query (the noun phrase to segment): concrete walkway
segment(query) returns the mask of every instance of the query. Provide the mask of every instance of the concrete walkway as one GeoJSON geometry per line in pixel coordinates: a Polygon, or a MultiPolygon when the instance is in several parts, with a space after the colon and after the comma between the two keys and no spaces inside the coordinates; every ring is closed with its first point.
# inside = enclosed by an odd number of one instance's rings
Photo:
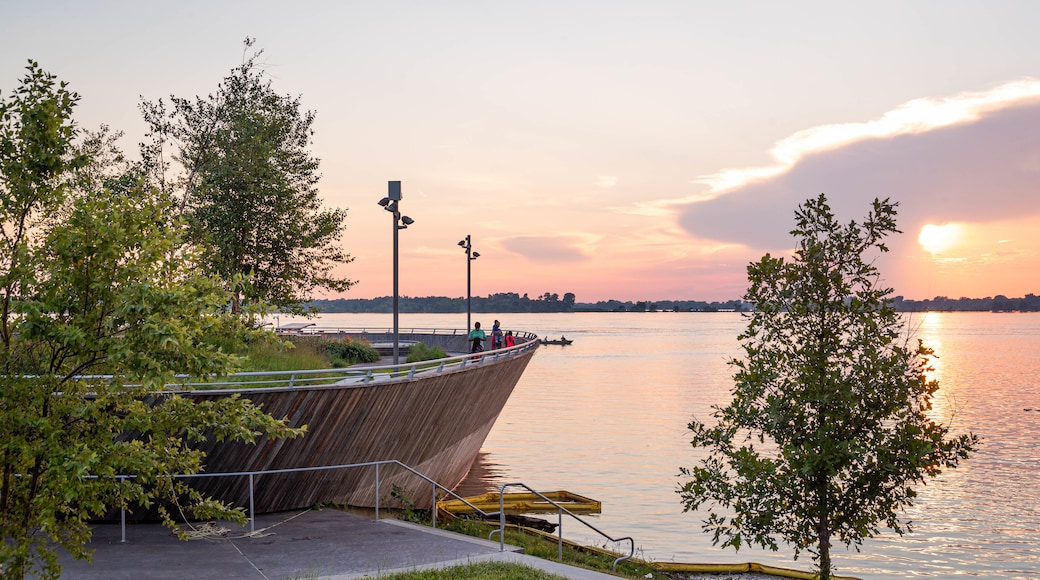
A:
{"type": "Polygon", "coordinates": [[[121,542],[120,526],[112,524],[96,525],[90,548],[95,550],[92,562],[77,561],[62,550],[60,560],[66,578],[85,579],[205,579],[210,578],[283,580],[292,579],[331,579],[376,578],[391,573],[489,560],[514,561],[576,580],[612,579],[616,577],[521,554],[518,548],[507,546],[502,553],[498,543],[390,519],[376,521],[330,509],[261,515],[257,518],[254,535],[250,535],[248,528],[222,522],[214,526],[201,526],[196,538],[182,542],[160,524],[127,524],[126,543],[121,542]]]}

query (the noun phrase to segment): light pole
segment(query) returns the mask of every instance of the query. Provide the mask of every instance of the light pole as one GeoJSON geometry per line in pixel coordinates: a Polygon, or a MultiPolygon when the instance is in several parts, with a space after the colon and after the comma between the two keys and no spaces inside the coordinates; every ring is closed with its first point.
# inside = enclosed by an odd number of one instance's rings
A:
{"type": "Polygon", "coordinates": [[[413,219],[407,216],[402,216],[399,209],[399,203],[402,198],[401,181],[388,181],[388,196],[381,199],[378,204],[394,215],[393,226],[393,351],[393,365],[399,364],[399,309],[398,240],[398,231],[405,228],[414,223],[413,219]]]}
{"type": "Polygon", "coordinates": [[[467,331],[471,330],[471,262],[481,255],[477,252],[472,251],[471,235],[467,235],[465,239],[461,241],[457,244],[465,249],[467,258],[467,331]]]}

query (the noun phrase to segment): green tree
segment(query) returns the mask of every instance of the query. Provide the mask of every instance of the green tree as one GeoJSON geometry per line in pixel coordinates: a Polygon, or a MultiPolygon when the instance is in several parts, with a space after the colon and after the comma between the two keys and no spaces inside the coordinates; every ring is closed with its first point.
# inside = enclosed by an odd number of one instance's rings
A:
{"type": "Polygon", "coordinates": [[[282,310],[302,314],[314,288],[336,291],[346,291],[354,282],[332,274],[333,268],[353,261],[337,243],[344,229],[346,210],[324,209],[317,189],[319,161],[309,153],[315,112],[301,110],[300,98],[276,94],[257,62],[259,51],[231,72],[218,87],[216,94],[188,99],[171,96],[169,108],[163,101],[141,104],[153,140],[142,149],[157,184],[179,199],[181,208],[190,223],[189,239],[203,248],[205,270],[228,280],[238,276],[246,281],[243,287],[232,287],[232,309],[237,313],[242,302],[264,301],[282,310]],[[170,148],[182,172],[177,179],[167,179],[169,165],[164,156],[170,148]]]}
{"type": "Polygon", "coordinates": [[[104,150],[105,138],[75,148],[76,129],[70,117],[78,97],[31,61],[26,76],[10,98],[0,101],[0,225],[4,247],[0,265],[2,291],[0,367],[0,566],[5,576],[60,576],[53,545],[61,545],[78,558],[88,557],[89,521],[119,507],[157,506],[169,525],[174,523],[164,506],[175,505],[198,517],[220,517],[244,521],[244,512],[201,496],[171,474],[200,472],[205,457],[191,445],[202,439],[252,441],[260,437],[296,436],[303,432],[265,414],[245,400],[232,398],[198,404],[161,389],[178,372],[222,375],[232,370],[236,359],[214,346],[219,338],[260,336],[248,320],[226,313],[226,296],[221,281],[198,273],[198,255],[182,249],[181,225],[169,219],[169,200],[127,175],[106,175],[104,160],[85,158],[87,152],[104,150]],[[119,184],[119,188],[81,189],[104,182],[119,184]],[[115,477],[133,473],[132,480],[115,477]]]}
{"type": "Polygon", "coordinates": [[[903,335],[904,323],[887,299],[892,290],[879,285],[879,273],[866,254],[887,251],[882,239],[896,230],[896,203],[876,200],[864,223],[838,224],[823,195],[798,207],[793,235],[800,240],[791,260],[768,255],[748,266],[749,288],[744,299],[756,306],[740,339],[745,357],[730,361],[736,371],[731,403],[715,409],[713,427],[695,420],[690,423],[693,447],[708,450],[699,466],[681,471],[688,479],[679,490],[686,511],[709,507],[703,526],[716,543],[737,548],[752,544],[778,550],[777,539],[794,546],[795,556],[807,549],[816,561],[822,578],[830,578],[830,550],[835,540],[858,548],[864,538],[878,534],[880,524],[900,534],[911,531],[910,522],[901,522],[898,515],[915,500],[914,486],[967,458],[978,441],[973,434],[950,436],[950,426],[938,423],[930,416],[931,400],[940,385],[927,377],[931,350],[903,335]]]}
{"type": "Polygon", "coordinates": [[[573,309],[576,299],[576,295],[570,292],[564,293],[563,302],[566,311],[569,311],[573,309]]]}

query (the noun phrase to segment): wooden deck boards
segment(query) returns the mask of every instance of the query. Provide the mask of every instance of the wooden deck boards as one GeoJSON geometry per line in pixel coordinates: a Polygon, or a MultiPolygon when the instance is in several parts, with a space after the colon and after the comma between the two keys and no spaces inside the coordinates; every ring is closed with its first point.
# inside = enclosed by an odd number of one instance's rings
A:
{"type": "MultiPolygon", "coordinates": [[[[462,481],[535,350],[520,355],[440,374],[420,374],[408,380],[336,387],[299,387],[292,389],[249,389],[240,393],[275,417],[286,417],[293,426],[307,425],[307,434],[294,440],[262,441],[256,444],[210,442],[202,447],[207,454],[205,464],[207,473],[251,471],[345,464],[394,459],[408,465],[450,488],[462,481]]],[[[329,471],[263,475],[255,477],[254,504],[257,513],[305,508],[324,502],[365,506],[374,506],[377,493],[383,506],[394,484],[404,488],[418,508],[430,507],[430,486],[401,468],[383,467],[380,471],[380,489],[376,492],[374,467],[329,471]]],[[[194,478],[191,484],[204,493],[240,506],[249,506],[247,476],[194,478]]],[[[202,400],[220,395],[195,390],[187,395],[202,400]]]]}

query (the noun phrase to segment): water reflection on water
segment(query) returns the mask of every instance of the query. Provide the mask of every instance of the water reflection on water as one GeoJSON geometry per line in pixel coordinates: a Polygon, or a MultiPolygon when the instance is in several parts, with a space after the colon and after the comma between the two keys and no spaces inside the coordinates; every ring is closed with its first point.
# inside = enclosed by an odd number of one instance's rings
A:
{"type": "MultiPolygon", "coordinates": [[[[809,557],[793,563],[789,551],[723,550],[713,547],[709,536],[701,532],[698,514],[684,514],[677,493],[679,466],[693,466],[701,455],[689,446],[686,425],[692,417],[708,421],[712,405],[726,404],[733,374],[725,361],[740,353],[736,337],[745,324],[738,314],[592,313],[586,314],[498,315],[506,327],[574,339],[573,346],[545,346],[535,356],[487,440],[477,466],[483,471],[465,484],[474,493],[488,491],[506,482],[521,481],[541,490],[565,489],[603,501],[603,512],[593,523],[608,533],[633,536],[644,557],[659,561],[702,562],[758,562],[809,569],[809,557]]],[[[918,503],[906,514],[916,532],[901,538],[889,533],[866,542],[859,553],[836,546],[833,556],[837,572],[866,578],[971,576],[1013,578],[1040,578],[1040,459],[1036,456],[1040,427],[1040,314],[932,313],[910,317],[910,326],[937,354],[933,374],[942,384],[934,412],[952,422],[955,432],[970,430],[984,438],[979,452],[963,465],[920,487],[918,503]]],[[[465,325],[465,315],[402,315],[402,325],[453,327],[465,325]]],[[[361,320],[386,325],[389,315],[328,315],[342,325],[361,320]]],[[[572,525],[564,523],[565,535],[599,544],[572,525]]]]}

